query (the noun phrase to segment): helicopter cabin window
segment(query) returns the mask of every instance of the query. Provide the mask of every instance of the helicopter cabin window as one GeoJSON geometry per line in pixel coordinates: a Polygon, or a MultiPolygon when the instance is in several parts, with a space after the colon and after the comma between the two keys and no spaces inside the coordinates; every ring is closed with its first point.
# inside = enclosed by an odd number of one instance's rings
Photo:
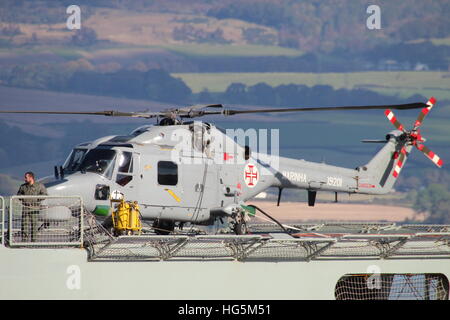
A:
{"type": "Polygon", "coordinates": [[[124,186],[128,184],[133,178],[132,174],[133,170],[132,152],[123,152],[118,155],[118,171],[116,179],[116,181],[119,185],[124,186]]]}
{"type": "Polygon", "coordinates": [[[158,164],[158,183],[161,185],[177,185],[178,179],[178,167],[176,163],[169,161],[159,161],[158,164]]]}

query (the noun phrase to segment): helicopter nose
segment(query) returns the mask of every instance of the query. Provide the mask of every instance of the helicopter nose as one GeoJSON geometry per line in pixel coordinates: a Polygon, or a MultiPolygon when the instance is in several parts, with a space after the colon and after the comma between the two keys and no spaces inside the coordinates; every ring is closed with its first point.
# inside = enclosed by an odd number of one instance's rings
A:
{"type": "Polygon", "coordinates": [[[58,180],[56,178],[52,181],[48,181],[44,183],[50,196],[81,196],[85,208],[90,211],[95,213],[98,210],[103,209],[103,207],[108,206],[109,208],[109,202],[104,200],[99,200],[95,199],[95,194],[96,186],[105,184],[104,178],[103,178],[96,174],[84,173],[86,174],[77,173],[58,180]]]}

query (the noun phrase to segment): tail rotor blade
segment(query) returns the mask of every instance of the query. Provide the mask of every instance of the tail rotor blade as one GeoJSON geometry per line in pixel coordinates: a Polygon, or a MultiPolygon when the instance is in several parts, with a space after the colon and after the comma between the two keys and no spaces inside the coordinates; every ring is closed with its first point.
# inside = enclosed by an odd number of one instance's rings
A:
{"type": "Polygon", "coordinates": [[[401,150],[400,155],[399,157],[396,165],[393,172],[393,176],[396,178],[399,176],[400,172],[403,167],[404,161],[406,157],[407,153],[407,152],[404,146],[401,150]]]}
{"type": "Polygon", "coordinates": [[[399,130],[405,132],[404,127],[397,119],[394,114],[390,109],[386,109],[385,112],[385,114],[390,122],[399,130]]]}
{"type": "Polygon", "coordinates": [[[436,102],[436,99],[433,97],[431,97],[427,103],[427,107],[424,107],[418,117],[414,125],[414,129],[412,130],[416,130],[422,123],[427,114],[428,114],[433,107],[436,102]]]}
{"type": "Polygon", "coordinates": [[[443,164],[443,160],[437,155],[423,144],[420,144],[416,145],[417,148],[418,149],[423,153],[434,163],[440,168],[441,168],[443,164]]]}

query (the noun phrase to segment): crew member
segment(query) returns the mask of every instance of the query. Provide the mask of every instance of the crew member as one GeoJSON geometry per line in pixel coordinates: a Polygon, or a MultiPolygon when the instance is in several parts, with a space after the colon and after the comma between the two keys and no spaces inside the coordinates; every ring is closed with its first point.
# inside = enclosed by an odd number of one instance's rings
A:
{"type": "MultiPolygon", "coordinates": [[[[26,242],[30,240],[34,243],[36,240],[38,217],[40,206],[40,202],[44,199],[24,198],[22,201],[23,208],[22,211],[22,224],[21,228],[22,242],[26,242]]],[[[25,183],[21,185],[16,195],[29,196],[44,195],[48,195],[47,191],[45,187],[42,183],[35,181],[35,176],[33,172],[25,172],[24,179],[25,183]]]]}

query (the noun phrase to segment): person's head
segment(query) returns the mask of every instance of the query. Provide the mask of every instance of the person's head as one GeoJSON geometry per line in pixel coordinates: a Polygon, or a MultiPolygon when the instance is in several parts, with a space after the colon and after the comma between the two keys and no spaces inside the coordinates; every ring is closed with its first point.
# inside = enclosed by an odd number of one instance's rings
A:
{"type": "Polygon", "coordinates": [[[26,183],[30,184],[34,184],[35,180],[35,177],[33,172],[26,172],[24,176],[24,179],[26,183]]]}

